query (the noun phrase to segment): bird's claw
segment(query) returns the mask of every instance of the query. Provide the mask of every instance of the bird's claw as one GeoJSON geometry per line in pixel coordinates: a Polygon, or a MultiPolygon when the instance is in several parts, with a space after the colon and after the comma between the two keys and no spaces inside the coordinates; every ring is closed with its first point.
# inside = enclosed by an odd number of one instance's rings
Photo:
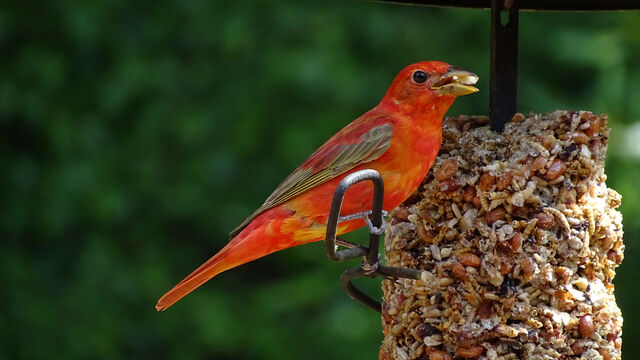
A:
{"type": "Polygon", "coordinates": [[[370,216],[365,216],[364,219],[369,229],[369,233],[376,235],[380,235],[384,233],[386,229],[386,222],[384,218],[386,216],[385,211],[382,216],[381,225],[379,228],[373,225],[369,217],[370,216]]]}
{"type": "Polygon", "coordinates": [[[367,276],[372,276],[375,274],[379,267],[381,258],[379,254],[378,253],[378,258],[376,262],[372,264],[369,264],[366,259],[366,258],[363,259],[363,263],[362,268],[367,276]]]}

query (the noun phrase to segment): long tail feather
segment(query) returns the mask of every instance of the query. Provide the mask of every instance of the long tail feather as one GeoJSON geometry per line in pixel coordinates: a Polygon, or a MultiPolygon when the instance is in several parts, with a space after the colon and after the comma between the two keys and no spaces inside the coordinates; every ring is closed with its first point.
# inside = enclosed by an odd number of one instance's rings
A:
{"type": "Polygon", "coordinates": [[[292,217],[293,211],[277,207],[267,211],[252,221],[250,225],[244,229],[221,250],[160,298],[156,306],[157,311],[163,311],[188,294],[215,276],[229,269],[236,267],[274,252],[311,241],[321,240],[324,233],[322,228],[312,230],[308,228],[312,224],[312,219],[292,217]],[[294,235],[295,231],[305,229],[301,235],[294,235]]]}
{"type": "Polygon", "coordinates": [[[282,210],[276,208],[268,211],[254,220],[250,226],[244,229],[221,250],[215,255],[194,271],[158,300],[156,308],[159,312],[165,310],[179,300],[215,276],[227,270],[241,265],[279,250],[304,243],[304,241],[294,241],[290,232],[309,225],[305,222],[292,221],[296,226],[289,226],[287,233],[282,233],[280,229],[284,221],[290,219],[291,212],[282,210]]]}
{"type": "Polygon", "coordinates": [[[231,263],[229,256],[233,248],[241,244],[243,239],[236,238],[229,243],[223,249],[199,267],[167,293],[160,298],[156,306],[156,310],[163,311],[213,277],[222,272],[238,265],[231,263]]]}

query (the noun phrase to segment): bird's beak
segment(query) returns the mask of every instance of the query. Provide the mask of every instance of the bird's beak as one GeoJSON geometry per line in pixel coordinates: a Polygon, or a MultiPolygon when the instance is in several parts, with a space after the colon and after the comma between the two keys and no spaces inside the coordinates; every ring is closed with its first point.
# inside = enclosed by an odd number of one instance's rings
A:
{"type": "Polygon", "coordinates": [[[474,73],[464,70],[451,67],[445,74],[441,75],[430,88],[442,95],[456,96],[460,96],[474,93],[479,91],[476,87],[472,86],[478,81],[479,77],[474,73]]]}

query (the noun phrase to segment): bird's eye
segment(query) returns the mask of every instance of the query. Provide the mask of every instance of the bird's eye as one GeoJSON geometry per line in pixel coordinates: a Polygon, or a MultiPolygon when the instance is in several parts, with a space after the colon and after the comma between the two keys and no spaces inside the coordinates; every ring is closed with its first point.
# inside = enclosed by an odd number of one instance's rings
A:
{"type": "Polygon", "coordinates": [[[428,78],[428,75],[423,71],[422,70],[418,70],[414,72],[412,77],[414,82],[415,82],[419,84],[425,83],[428,78]]]}

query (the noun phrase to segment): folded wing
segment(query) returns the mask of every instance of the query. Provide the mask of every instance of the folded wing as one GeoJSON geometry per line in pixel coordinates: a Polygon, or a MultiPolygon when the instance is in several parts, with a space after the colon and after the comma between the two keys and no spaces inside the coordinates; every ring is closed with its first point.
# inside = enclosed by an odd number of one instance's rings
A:
{"type": "Polygon", "coordinates": [[[386,117],[382,116],[371,119],[359,118],[331,138],[281,183],[267,199],[264,204],[235,229],[230,234],[230,238],[234,237],[248,225],[257,216],[267,210],[283,203],[310,189],[346,172],[359,165],[375,160],[387,151],[391,144],[393,125],[386,117]]]}

